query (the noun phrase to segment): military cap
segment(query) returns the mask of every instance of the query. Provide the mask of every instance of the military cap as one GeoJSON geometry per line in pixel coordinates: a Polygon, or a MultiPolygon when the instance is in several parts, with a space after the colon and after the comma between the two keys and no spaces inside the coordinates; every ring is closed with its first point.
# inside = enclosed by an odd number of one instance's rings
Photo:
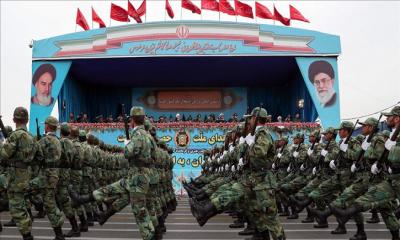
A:
{"type": "Polygon", "coordinates": [[[59,123],[57,119],[55,117],[51,116],[50,116],[46,118],[45,123],[46,124],[51,125],[49,126],[57,127],[59,123]]]}
{"type": "Polygon", "coordinates": [[[400,106],[396,106],[389,112],[382,112],[382,115],[387,116],[400,116],[400,106]]]}
{"type": "Polygon", "coordinates": [[[381,132],[382,136],[383,136],[387,138],[389,138],[391,133],[389,132],[391,131],[385,130],[381,132]]]}
{"type": "Polygon", "coordinates": [[[86,137],[86,131],[82,130],[79,130],[79,137],[86,137]]]}
{"type": "Polygon", "coordinates": [[[245,119],[246,117],[257,116],[264,118],[267,118],[268,114],[267,115],[267,110],[263,108],[262,107],[260,111],[260,107],[255,107],[249,115],[244,115],[245,119]]]}
{"type": "Polygon", "coordinates": [[[322,134],[326,134],[330,133],[335,134],[336,133],[336,129],[332,127],[329,127],[323,131],[322,134]]]}
{"type": "Polygon", "coordinates": [[[62,123],[61,123],[60,127],[60,131],[67,134],[70,134],[70,130],[71,131],[69,126],[68,123],[64,122],[62,123]]]}
{"type": "Polygon", "coordinates": [[[336,130],[345,129],[351,129],[355,126],[354,125],[352,122],[348,121],[343,121],[340,125],[338,129],[336,130]]]}
{"type": "Polygon", "coordinates": [[[378,124],[378,120],[375,118],[371,117],[367,119],[363,122],[359,122],[360,126],[361,125],[377,126],[378,124]]]}
{"type": "Polygon", "coordinates": [[[27,120],[29,116],[27,109],[23,107],[17,107],[14,111],[13,117],[16,119],[21,120],[27,120]]]}
{"type": "Polygon", "coordinates": [[[293,139],[298,138],[304,138],[304,135],[301,133],[299,132],[293,135],[293,139]]]}
{"type": "Polygon", "coordinates": [[[143,107],[137,106],[133,106],[130,111],[130,116],[143,116],[145,115],[145,111],[144,111],[143,107]]]}

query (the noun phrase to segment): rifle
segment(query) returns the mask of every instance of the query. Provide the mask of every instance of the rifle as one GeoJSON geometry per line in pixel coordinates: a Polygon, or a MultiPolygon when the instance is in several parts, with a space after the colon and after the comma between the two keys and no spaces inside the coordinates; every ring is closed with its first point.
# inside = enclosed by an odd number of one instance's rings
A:
{"type": "Polygon", "coordinates": [[[123,118],[125,131],[126,139],[129,140],[130,140],[129,131],[128,120],[126,115],[125,110],[124,104],[121,104],[121,109],[122,107],[121,111],[123,118]]]}
{"type": "Polygon", "coordinates": [[[3,117],[0,115],[0,128],[3,135],[4,139],[8,138],[8,135],[2,120],[1,118],[3,117]]]}
{"type": "Polygon", "coordinates": [[[38,121],[38,118],[35,119],[36,123],[36,139],[39,141],[41,138],[40,129],[38,121]]]}
{"type": "Polygon", "coordinates": [[[252,129],[251,134],[253,137],[255,134],[256,128],[258,124],[260,114],[262,106],[262,104],[260,104],[259,111],[257,113],[255,123],[252,129]]]}
{"type": "MultiPolygon", "coordinates": [[[[390,151],[385,148],[383,153],[382,153],[381,157],[378,161],[378,168],[381,168],[382,166],[382,165],[386,168],[383,170],[387,171],[387,166],[388,164],[387,159],[390,151]]],[[[396,141],[397,138],[400,132],[400,124],[398,124],[390,139],[392,141],[396,141]]]]}
{"type": "MultiPolygon", "coordinates": [[[[276,171],[278,170],[280,163],[280,158],[276,157],[275,162],[275,167],[276,171]]],[[[280,152],[278,153],[283,154],[284,148],[286,147],[287,143],[285,143],[281,148],[280,152]]]]}
{"type": "MultiPolygon", "coordinates": [[[[381,113],[376,126],[374,126],[374,129],[372,133],[370,134],[369,135],[367,139],[366,138],[367,143],[371,143],[372,139],[379,130],[379,124],[381,119],[383,115],[381,113]]],[[[362,166],[363,166],[364,155],[365,151],[366,150],[362,149],[355,164],[357,166],[355,167],[362,166]]]]}
{"type": "MultiPolygon", "coordinates": [[[[348,144],[349,141],[355,129],[355,128],[359,122],[359,119],[357,119],[356,123],[355,123],[353,128],[351,130],[348,136],[343,143],[344,144],[348,144]]],[[[335,162],[337,166],[338,167],[339,167],[341,159],[343,158],[343,152],[341,151],[340,150],[338,156],[335,161],[335,162]]]]}
{"type": "Polygon", "coordinates": [[[318,130],[316,139],[315,140],[311,146],[311,148],[309,149],[314,150],[315,145],[318,141],[319,143],[320,134],[320,130],[318,130]]]}

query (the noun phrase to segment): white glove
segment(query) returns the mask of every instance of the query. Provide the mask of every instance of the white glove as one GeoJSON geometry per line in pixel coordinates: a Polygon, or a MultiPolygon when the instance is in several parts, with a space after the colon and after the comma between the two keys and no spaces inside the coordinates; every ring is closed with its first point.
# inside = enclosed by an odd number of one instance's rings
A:
{"type": "Polygon", "coordinates": [[[213,171],[213,169],[214,168],[210,167],[209,171],[213,171]]]}
{"type": "Polygon", "coordinates": [[[386,139],[388,140],[385,142],[385,148],[390,151],[392,147],[396,145],[396,141],[391,141],[390,139],[386,139]]]}
{"type": "Polygon", "coordinates": [[[324,149],[321,150],[321,154],[324,158],[328,153],[328,151],[324,149]]]}
{"type": "Polygon", "coordinates": [[[254,136],[250,134],[248,134],[245,139],[246,143],[250,146],[255,142],[255,136],[254,136]]]}
{"type": "Polygon", "coordinates": [[[346,144],[342,143],[341,145],[340,143],[340,150],[344,152],[346,152],[348,148],[348,144],[346,144]]]}
{"type": "Polygon", "coordinates": [[[224,150],[222,155],[221,158],[221,159],[228,153],[226,152],[228,151],[224,150]]]}
{"type": "Polygon", "coordinates": [[[315,175],[316,175],[317,171],[316,167],[315,166],[312,170],[312,174],[315,175]]]}
{"type": "Polygon", "coordinates": [[[329,164],[330,168],[333,170],[335,170],[336,169],[335,160],[331,160],[329,164]]]}
{"type": "Polygon", "coordinates": [[[220,164],[221,159],[219,156],[217,159],[218,164],[219,162],[220,164]]]}
{"type": "Polygon", "coordinates": [[[215,160],[215,156],[214,155],[210,158],[213,160],[215,160]]]}
{"type": "Polygon", "coordinates": [[[225,170],[228,171],[230,169],[228,164],[225,165],[225,170]]]}
{"type": "Polygon", "coordinates": [[[272,164],[272,169],[275,170],[276,166],[275,167],[275,163],[272,164]]]}
{"type": "Polygon", "coordinates": [[[245,138],[241,137],[240,136],[239,143],[239,144],[243,144],[245,142],[245,138]]]}
{"type": "Polygon", "coordinates": [[[288,174],[291,170],[291,165],[289,165],[287,169],[288,174]]]}
{"type": "Polygon", "coordinates": [[[368,143],[367,140],[364,140],[361,146],[364,151],[367,151],[368,147],[372,144],[370,143],[368,143]]]}
{"type": "Polygon", "coordinates": [[[293,151],[293,157],[296,158],[299,156],[299,152],[295,151],[294,153],[293,151]]]}
{"type": "Polygon", "coordinates": [[[300,170],[303,171],[305,170],[304,164],[303,163],[300,167],[300,170]]]}
{"type": "Polygon", "coordinates": [[[279,159],[283,156],[282,155],[281,153],[278,153],[277,156],[279,159]]]}
{"type": "Polygon", "coordinates": [[[313,151],[310,147],[307,151],[307,155],[310,156],[312,155],[313,151]]]}
{"type": "Polygon", "coordinates": [[[392,174],[392,170],[390,166],[388,169],[388,173],[391,174],[392,174]]]}
{"type": "Polygon", "coordinates": [[[234,150],[234,146],[232,145],[230,145],[229,150],[229,152],[232,152],[234,150]]]}
{"type": "Polygon", "coordinates": [[[375,175],[378,175],[376,174],[380,173],[381,170],[377,167],[377,162],[375,162],[371,167],[371,173],[375,175]]]}
{"type": "Polygon", "coordinates": [[[235,168],[234,164],[231,168],[231,171],[234,172],[235,172],[235,168]]]}
{"type": "Polygon", "coordinates": [[[357,165],[356,167],[356,163],[353,163],[351,167],[351,172],[354,173],[358,170],[357,165]]]}
{"type": "Polygon", "coordinates": [[[244,165],[243,160],[243,158],[240,158],[239,161],[238,166],[243,166],[244,165]]]}
{"type": "Polygon", "coordinates": [[[124,145],[127,146],[130,142],[130,140],[126,139],[124,141],[124,145]]]}

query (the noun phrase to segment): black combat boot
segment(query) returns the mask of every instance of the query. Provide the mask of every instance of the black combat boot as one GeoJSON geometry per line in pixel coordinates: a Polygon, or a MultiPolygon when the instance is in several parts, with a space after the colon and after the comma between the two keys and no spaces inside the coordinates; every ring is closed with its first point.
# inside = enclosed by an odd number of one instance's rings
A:
{"type": "Polygon", "coordinates": [[[68,191],[72,201],[72,207],[75,208],[76,208],[83,204],[91,202],[94,202],[95,200],[92,194],[84,195],[80,195],[74,190],[72,186],[69,186],[68,189],[68,191]]]}
{"type": "Polygon", "coordinates": [[[99,224],[102,225],[106,222],[107,222],[108,219],[116,213],[118,212],[116,211],[112,208],[109,208],[104,212],[99,213],[98,217],[97,219],[99,224]]]}
{"type": "Polygon", "coordinates": [[[202,191],[202,192],[197,195],[196,194],[196,199],[199,201],[205,200],[209,198],[209,197],[205,191],[202,191]]]}
{"type": "Polygon", "coordinates": [[[23,240],[33,240],[34,239],[30,232],[26,234],[21,235],[23,236],[23,240]]]}
{"type": "Polygon", "coordinates": [[[312,199],[308,197],[307,197],[303,200],[298,200],[293,197],[291,199],[297,207],[297,208],[299,212],[301,211],[306,207],[312,203],[312,199]]]}
{"type": "Polygon", "coordinates": [[[1,221],[0,222],[0,231],[1,233],[3,229],[1,221]]]}
{"type": "Polygon", "coordinates": [[[46,214],[45,213],[43,203],[37,203],[39,204],[35,204],[35,208],[37,212],[38,211],[36,215],[33,216],[33,218],[38,219],[44,218],[46,214]]]}
{"type": "Polygon", "coordinates": [[[254,224],[248,221],[247,221],[248,223],[246,228],[242,231],[238,232],[239,235],[253,235],[255,232],[255,228],[254,224]]]}
{"type": "Polygon", "coordinates": [[[314,222],[314,218],[310,211],[309,207],[306,207],[307,215],[306,219],[305,219],[300,222],[305,223],[312,223],[314,222]]]}
{"type": "Polygon", "coordinates": [[[84,214],[80,215],[79,216],[80,223],[79,228],[80,232],[88,232],[88,225],[87,220],[84,214]]]}
{"type": "Polygon", "coordinates": [[[158,224],[159,222],[158,226],[163,234],[164,233],[166,232],[165,220],[163,216],[159,216],[158,219],[158,224]]]}
{"type": "Polygon", "coordinates": [[[79,237],[81,236],[80,231],[78,227],[77,221],[75,217],[72,217],[68,218],[68,219],[71,225],[71,230],[66,234],[63,235],[66,237],[79,237]]]}
{"type": "Polygon", "coordinates": [[[234,223],[229,225],[229,228],[244,228],[245,226],[244,217],[240,214],[238,214],[238,218],[234,221],[234,223]]]}
{"type": "Polygon", "coordinates": [[[204,226],[209,219],[214,216],[220,213],[212,203],[213,202],[209,201],[204,205],[196,204],[194,204],[194,209],[195,215],[197,215],[196,219],[200,226],[204,226]]]}
{"type": "Polygon", "coordinates": [[[332,212],[330,208],[326,206],[324,210],[313,209],[315,210],[310,210],[310,211],[315,217],[319,219],[320,222],[326,222],[328,217],[332,214],[332,212]]]}
{"type": "Polygon", "coordinates": [[[64,233],[63,235],[62,228],[60,227],[57,227],[53,228],[55,235],[55,236],[54,240],[65,240],[64,233]]]}
{"type": "MultiPolygon", "coordinates": [[[[316,217],[315,219],[317,223],[312,226],[315,228],[328,228],[328,224],[327,219],[321,219],[316,217]]],[[[309,208],[310,213],[315,216],[316,210],[317,209],[311,208],[309,208]]]]}
{"type": "Polygon", "coordinates": [[[94,218],[92,212],[86,212],[87,219],[87,223],[89,227],[94,226],[94,218]]]}
{"type": "Polygon", "coordinates": [[[367,238],[367,236],[364,229],[364,225],[363,223],[361,224],[356,224],[357,226],[357,231],[355,235],[349,238],[349,240],[366,240],[367,238]]]}
{"type": "Polygon", "coordinates": [[[372,209],[371,212],[372,213],[371,218],[366,221],[368,223],[379,223],[380,221],[379,214],[378,216],[378,211],[376,209],[372,209]]]}
{"type": "Polygon", "coordinates": [[[350,207],[345,209],[344,209],[332,206],[331,207],[332,213],[336,216],[339,223],[345,224],[351,217],[357,213],[362,212],[362,207],[358,205],[354,205],[350,207]]]}
{"type": "Polygon", "coordinates": [[[177,205],[177,201],[175,197],[174,197],[172,201],[173,205],[173,206],[172,210],[175,211],[178,204],[177,205]]]}
{"type": "Polygon", "coordinates": [[[14,219],[12,217],[11,220],[8,222],[3,224],[4,227],[15,227],[16,225],[16,223],[14,219]]]}
{"type": "Polygon", "coordinates": [[[270,240],[269,232],[268,230],[261,232],[260,232],[256,229],[252,237],[250,238],[246,238],[246,240],[270,240]]]}
{"type": "Polygon", "coordinates": [[[399,230],[394,230],[396,231],[390,231],[392,236],[392,240],[400,240],[399,234],[399,230]]]}
{"type": "Polygon", "coordinates": [[[336,229],[331,231],[331,234],[346,234],[347,232],[345,225],[346,224],[339,223],[336,229]]]}

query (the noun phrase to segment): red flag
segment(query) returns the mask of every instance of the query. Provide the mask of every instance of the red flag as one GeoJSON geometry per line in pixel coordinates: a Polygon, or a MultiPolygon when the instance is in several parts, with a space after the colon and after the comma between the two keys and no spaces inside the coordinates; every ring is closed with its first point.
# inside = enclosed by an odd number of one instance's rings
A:
{"type": "Polygon", "coordinates": [[[274,19],[279,21],[283,24],[287,26],[291,25],[290,24],[290,19],[283,17],[274,6],[274,19]]]}
{"type": "Polygon", "coordinates": [[[225,14],[232,15],[236,15],[236,12],[235,11],[228,1],[229,0],[220,0],[219,2],[219,6],[220,12],[227,13],[225,14]]]}
{"type": "Polygon", "coordinates": [[[309,23],[309,20],[304,17],[300,12],[300,11],[296,9],[296,8],[291,5],[289,5],[290,9],[290,18],[291,20],[295,20],[307,22],[309,23]]]}
{"type": "Polygon", "coordinates": [[[76,24],[77,24],[83,28],[84,30],[88,30],[90,29],[88,24],[85,18],[81,12],[79,8],[77,9],[76,24]]]}
{"type": "Polygon", "coordinates": [[[192,0],[182,0],[181,3],[181,7],[189,10],[193,13],[201,14],[201,9],[200,9],[195,5],[190,1],[192,0]]]}
{"type": "Polygon", "coordinates": [[[168,15],[172,20],[174,17],[174,13],[172,8],[168,0],[166,0],[166,10],[168,14],[168,15]]]}
{"type": "Polygon", "coordinates": [[[252,7],[251,7],[248,5],[239,1],[240,0],[235,0],[235,8],[236,14],[241,16],[249,18],[253,18],[253,14],[252,7]]]}
{"type": "Polygon", "coordinates": [[[219,11],[219,3],[215,0],[202,0],[201,3],[201,8],[204,9],[214,11],[219,11]]]}
{"type": "Polygon", "coordinates": [[[273,15],[267,7],[257,2],[256,1],[255,7],[256,5],[256,16],[260,18],[267,19],[274,19],[274,17],[273,15]]]}
{"type": "Polygon", "coordinates": [[[138,13],[140,17],[146,14],[146,0],[143,0],[142,4],[140,6],[137,11],[137,13],[138,13]]]}
{"type": "Polygon", "coordinates": [[[117,21],[124,22],[130,22],[127,11],[121,7],[112,3],[111,4],[111,12],[110,16],[112,20],[113,19],[117,21]]]}
{"type": "Polygon", "coordinates": [[[102,28],[106,27],[105,23],[103,21],[98,15],[95,11],[93,7],[92,8],[92,20],[93,22],[97,22],[98,23],[100,28],[102,28]]]}
{"type": "Polygon", "coordinates": [[[133,18],[134,18],[137,23],[142,23],[142,21],[139,15],[134,7],[130,1],[128,0],[128,15],[133,18]]]}

